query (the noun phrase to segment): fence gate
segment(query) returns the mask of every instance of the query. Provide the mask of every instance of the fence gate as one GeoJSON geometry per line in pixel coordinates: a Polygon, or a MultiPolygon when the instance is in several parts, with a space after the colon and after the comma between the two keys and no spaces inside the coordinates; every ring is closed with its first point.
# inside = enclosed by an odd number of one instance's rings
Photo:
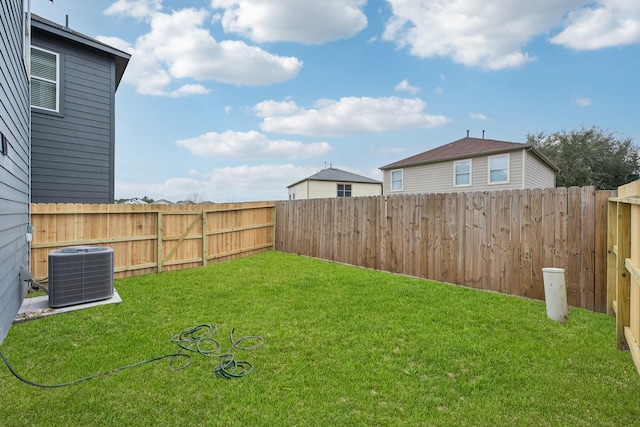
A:
{"type": "Polygon", "coordinates": [[[608,208],[608,259],[607,263],[608,303],[608,312],[615,313],[616,319],[617,346],[621,350],[629,350],[640,375],[640,180],[618,188],[618,197],[610,198],[608,208]]]}

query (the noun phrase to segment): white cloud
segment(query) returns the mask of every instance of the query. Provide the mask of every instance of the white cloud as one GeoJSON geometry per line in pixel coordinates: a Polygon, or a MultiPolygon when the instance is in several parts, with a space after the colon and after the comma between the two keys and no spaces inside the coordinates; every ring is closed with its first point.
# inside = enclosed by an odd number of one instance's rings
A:
{"type": "Polygon", "coordinates": [[[279,157],[293,159],[308,158],[326,154],[331,150],[331,146],[326,142],[321,142],[306,144],[297,141],[283,140],[270,140],[264,135],[256,131],[242,132],[236,132],[228,130],[222,133],[212,132],[193,138],[177,141],[178,146],[186,148],[193,154],[200,157],[206,157],[252,159],[257,159],[269,157],[279,157]]]}
{"type": "Polygon", "coordinates": [[[436,94],[440,95],[444,93],[444,89],[440,86],[438,86],[432,91],[436,94]]]}
{"type": "Polygon", "coordinates": [[[411,54],[420,57],[451,57],[454,61],[468,66],[481,67],[487,69],[498,69],[518,66],[533,60],[533,55],[521,51],[522,47],[530,37],[545,30],[554,14],[561,14],[563,9],[557,5],[571,0],[539,0],[534,7],[510,0],[496,0],[489,3],[483,0],[468,0],[464,2],[445,0],[435,0],[428,2],[417,0],[388,0],[392,8],[393,15],[386,24],[383,38],[394,42],[401,47],[407,47],[411,54]]]}
{"type": "Polygon", "coordinates": [[[244,42],[232,40],[216,41],[204,25],[205,21],[209,14],[206,10],[189,8],[174,11],[170,14],[156,12],[149,15],[151,30],[137,39],[134,45],[111,38],[109,40],[118,43],[117,47],[133,55],[122,80],[135,86],[138,92],[143,94],[175,97],[196,94],[209,93],[201,83],[182,83],[181,79],[203,81],[213,81],[244,86],[262,86],[285,81],[296,77],[302,67],[302,62],[296,58],[274,55],[257,47],[248,45],[244,42]]]}
{"type": "Polygon", "coordinates": [[[608,47],[626,45],[640,42],[640,3],[636,0],[603,0],[598,2],[589,2],[582,8],[569,13],[567,19],[567,27],[551,39],[552,43],[562,45],[569,48],[581,50],[593,50],[608,47]]]}
{"type": "Polygon", "coordinates": [[[115,15],[119,14],[141,19],[147,18],[155,12],[162,10],[162,0],[117,0],[106,9],[105,9],[104,13],[108,15],[115,15]]]}
{"type": "Polygon", "coordinates": [[[259,43],[279,41],[290,41],[308,44],[317,44],[351,37],[367,26],[367,19],[362,9],[366,4],[367,0],[324,0],[320,1],[300,0],[211,0],[211,8],[224,10],[220,20],[225,31],[239,34],[259,43]]]}
{"type": "Polygon", "coordinates": [[[405,79],[395,86],[395,90],[398,91],[404,91],[409,93],[413,95],[417,94],[420,90],[420,88],[409,84],[408,80],[405,79]]]}
{"type": "Polygon", "coordinates": [[[470,117],[475,120],[482,121],[488,120],[488,117],[485,115],[481,113],[470,113],[470,117]]]}
{"type": "Polygon", "coordinates": [[[257,104],[254,108],[258,117],[262,117],[261,129],[266,132],[320,136],[332,136],[353,135],[396,130],[437,127],[448,123],[450,119],[441,115],[430,115],[422,113],[427,104],[419,98],[408,99],[395,97],[378,98],[362,97],[346,97],[339,100],[320,99],[312,109],[306,109],[298,106],[292,101],[277,102],[273,101],[267,101],[257,104]]]}
{"type": "Polygon", "coordinates": [[[591,105],[591,99],[586,97],[577,97],[579,98],[575,98],[575,103],[580,106],[586,107],[591,105]]]}
{"type": "Polygon", "coordinates": [[[318,171],[318,167],[298,166],[287,164],[281,165],[259,165],[255,166],[243,165],[235,167],[214,168],[211,172],[188,170],[188,177],[176,177],[157,183],[144,183],[116,182],[116,198],[122,198],[141,197],[145,195],[154,199],[166,199],[172,201],[187,200],[196,195],[199,201],[230,202],[269,200],[281,200],[287,198],[287,186],[318,171]]]}
{"type": "Polygon", "coordinates": [[[551,42],[575,49],[596,49],[640,42],[640,3],[636,0],[538,0],[534,2],[526,2],[510,0],[468,0],[462,1],[440,0],[387,0],[392,9],[392,17],[386,22],[383,38],[409,50],[411,54],[420,57],[449,57],[455,62],[468,66],[494,70],[518,67],[536,59],[534,54],[525,51],[526,45],[532,38],[548,34],[557,29],[559,33],[551,38],[551,42]]]}

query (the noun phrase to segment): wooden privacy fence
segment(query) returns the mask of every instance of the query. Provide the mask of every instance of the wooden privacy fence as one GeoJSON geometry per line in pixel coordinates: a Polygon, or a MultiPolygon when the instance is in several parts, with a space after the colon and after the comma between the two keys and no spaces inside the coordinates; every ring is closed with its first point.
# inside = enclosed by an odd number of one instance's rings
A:
{"type": "Polygon", "coordinates": [[[608,311],[616,315],[617,344],[619,349],[629,349],[639,374],[640,374],[640,180],[618,188],[618,196],[609,200],[608,254],[607,270],[608,274],[608,311]]]}
{"type": "Polygon", "coordinates": [[[276,202],[276,250],[330,260],[354,265],[537,299],[544,299],[542,267],[564,267],[569,305],[605,313],[607,301],[606,275],[607,213],[608,198],[616,192],[598,191],[593,187],[563,188],[464,193],[401,195],[370,197],[300,200],[276,202]]]}
{"type": "Polygon", "coordinates": [[[202,205],[127,205],[83,204],[31,204],[31,223],[34,227],[31,256],[32,275],[40,280],[48,276],[48,255],[50,251],[61,247],[82,245],[107,246],[114,249],[114,268],[116,278],[206,265],[213,261],[224,260],[259,252],[273,248],[274,216],[274,203],[270,202],[202,205]]]}

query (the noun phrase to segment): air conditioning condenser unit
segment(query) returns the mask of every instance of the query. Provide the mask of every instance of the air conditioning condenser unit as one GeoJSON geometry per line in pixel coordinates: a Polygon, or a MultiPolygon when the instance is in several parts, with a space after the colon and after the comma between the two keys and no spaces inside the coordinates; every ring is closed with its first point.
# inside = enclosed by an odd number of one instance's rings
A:
{"type": "Polygon", "coordinates": [[[111,298],[114,293],[113,282],[114,278],[113,249],[108,247],[90,246],[75,246],[50,251],[48,259],[49,306],[54,308],[96,301],[111,298]]]}

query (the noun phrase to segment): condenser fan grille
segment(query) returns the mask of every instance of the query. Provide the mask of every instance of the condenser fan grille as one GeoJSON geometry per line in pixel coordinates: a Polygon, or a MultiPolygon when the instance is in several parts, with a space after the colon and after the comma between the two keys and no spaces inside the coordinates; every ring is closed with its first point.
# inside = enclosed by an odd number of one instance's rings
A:
{"type": "Polygon", "coordinates": [[[48,258],[49,280],[49,307],[59,307],[96,301],[113,297],[113,249],[107,247],[85,246],[75,246],[51,251],[48,258]]]}

